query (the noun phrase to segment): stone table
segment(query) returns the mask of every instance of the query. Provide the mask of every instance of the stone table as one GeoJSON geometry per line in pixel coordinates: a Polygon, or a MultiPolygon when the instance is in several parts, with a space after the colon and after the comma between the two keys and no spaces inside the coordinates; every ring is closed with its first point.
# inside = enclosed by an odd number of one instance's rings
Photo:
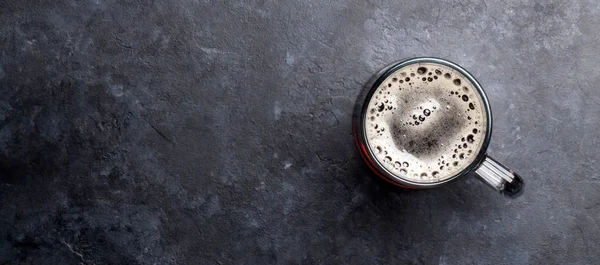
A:
{"type": "Polygon", "coordinates": [[[105,0],[33,1],[1,0],[0,11],[0,264],[600,264],[600,181],[598,171],[600,118],[600,9],[595,1],[527,1],[284,1],[262,0],[232,1],[185,0],[179,1],[127,1],[105,0]],[[486,90],[494,112],[494,133],[489,152],[525,177],[528,185],[522,197],[512,200],[499,195],[469,176],[434,191],[400,191],[375,179],[355,151],[351,131],[351,114],[357,94],[372,74],[393,61],[418,56],[433,56],[455,61],[475,75],[486,90]]]}

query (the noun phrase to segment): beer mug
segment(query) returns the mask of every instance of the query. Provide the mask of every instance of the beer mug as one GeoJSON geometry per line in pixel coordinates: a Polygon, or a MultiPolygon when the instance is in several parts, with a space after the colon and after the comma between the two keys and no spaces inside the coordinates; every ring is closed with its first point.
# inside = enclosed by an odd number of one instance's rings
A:
{"type": "Polygon", "coordinates": [[[364,161],[379,177],[394,185],[405,188],[422,189],[439,187],[461,176],[473,175],[495,190],[509,197],[514,197],[520,193],[524,185],[522,178],[514,172],[490,157],[486,152],[492,133],[492,114],[486,95],[479,83],[463,68],[446,60],[435,58],[415,58],[395,63],[383,69],[372,77],[361,92],[355,106],[353,117],[353,132],[355,143],[364,161]]]}

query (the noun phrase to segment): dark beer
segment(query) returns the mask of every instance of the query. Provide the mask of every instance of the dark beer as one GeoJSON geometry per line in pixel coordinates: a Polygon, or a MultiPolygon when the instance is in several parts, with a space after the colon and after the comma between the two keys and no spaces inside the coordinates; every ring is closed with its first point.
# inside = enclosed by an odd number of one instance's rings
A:
{"type": "Polygon", "coordinates": [[[438,63],[424,62],[407,65],[394,71],[376,88],[367,103],[364,130],[367,146],[378,163],[397,177],[411,182],[422,183],[440,182],[453,177],[475,161],[482,148],[487,128],[486,108],[483,103],[483,99],[469,79],[453,68],[438,63]]]}

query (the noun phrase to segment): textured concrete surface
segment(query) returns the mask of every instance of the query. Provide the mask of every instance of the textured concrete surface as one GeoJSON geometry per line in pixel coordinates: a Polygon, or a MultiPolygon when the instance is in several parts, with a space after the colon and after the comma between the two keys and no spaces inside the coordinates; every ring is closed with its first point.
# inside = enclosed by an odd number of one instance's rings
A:
{"type": "Polygon", "coordinates": [[[191,0],[175,1],[121,1],[109,0],[33,1],[1,0],[0,5],[0,264],[596,264],[600,263],[600,180],[598,170],[600,82],[600,10],[596,1],[278,1],[268,0],[226,1],[191,0]],[[496,194],[473,178],[463,178],[435,191],[405,191],[393,189],[373,178],[353,148],[350,126],[352,107],[362,85],[378,69],[396,60],[416,56],[436,56],[456,62],[476,76],[488,93],[494,112],[494,132],[489,153],[520,173],[529,184],[523,196],[513,201],[496,194]]]}

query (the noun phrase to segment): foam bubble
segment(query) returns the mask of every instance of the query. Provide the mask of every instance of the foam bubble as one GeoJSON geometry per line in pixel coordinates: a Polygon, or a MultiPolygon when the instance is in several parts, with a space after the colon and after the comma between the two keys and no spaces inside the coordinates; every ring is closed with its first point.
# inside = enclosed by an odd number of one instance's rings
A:
{"type": "Polygon", "coordinates": [[[467,142],[469,143],[473,143],[474,141],[474,136],[471,134],[470,133],[467,137],[467,142]]]}

